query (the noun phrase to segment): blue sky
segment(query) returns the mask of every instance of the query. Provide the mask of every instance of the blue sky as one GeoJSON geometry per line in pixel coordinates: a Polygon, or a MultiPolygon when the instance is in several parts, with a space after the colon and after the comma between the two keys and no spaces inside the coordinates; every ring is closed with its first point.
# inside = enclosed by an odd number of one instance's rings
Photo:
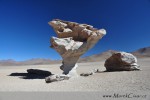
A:
{"type": "Polygon", "coordinates": [[[50,43],[49,41],[51,36],[56,36],[53,30],[48,24],[49,21],[56,18],[64,20],[72,21],[80,23],[85,23],[90,24],[97,28],[103,28],[107,30],[107,35],[103,37],[103,39],[98,42],[95,47],[88,51],[84,56],[88,56],[93,54],[97,54],[107,50],[117,50],[129,52],[144,47],[150,46],[150,0],[0,0],[0,60],[5,59],[13,59],[19,61],[25,60],[33,58],[47,58],[55,60],[56,59],[62,59],[57,52],[49,47],[50,43]]]}

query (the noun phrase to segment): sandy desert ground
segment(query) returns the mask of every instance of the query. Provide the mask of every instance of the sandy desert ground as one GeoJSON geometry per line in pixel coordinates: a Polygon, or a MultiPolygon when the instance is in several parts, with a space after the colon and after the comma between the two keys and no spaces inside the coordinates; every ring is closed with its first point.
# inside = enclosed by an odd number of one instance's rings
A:
{"type": "Polygon", "coordinates": [[[86,77],[79,76],[78,78],[73,78],[69,80],[66,80],[57,82],[49,83],[45,83],[45,81],[44,77],[34,77],[28,76],[26,70],[30,68],[41,69],[50,71],[55,74],[60,73],[61,73],[61,71],[58,67],[62,64],[45,65],[41,65],[21,66],[0,66],[0,91],[134,91],[141,91],[150,92],[150,58],[141,58],[143,59],[138,59],[138,63],[141,67],[142,71],[131,71],[111,72],[105,72],[104,61],[99,62],[79,63],[79,66],[77,70],[79,74],[83,72],[88,72],[93,69],[98,68],[102,71],[101,73],[97,73],[93,75],[86,77]],[[9,75],[13,73],[17,73],[14,77],[9,75]]]}

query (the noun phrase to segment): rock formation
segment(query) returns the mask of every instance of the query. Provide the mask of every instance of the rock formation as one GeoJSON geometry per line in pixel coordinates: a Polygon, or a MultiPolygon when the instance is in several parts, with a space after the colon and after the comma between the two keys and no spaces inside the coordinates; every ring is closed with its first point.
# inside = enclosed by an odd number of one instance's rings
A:
{"type": "Polygon", "coordinates": [[[136,57],[129,53],[123,52],[117,52],[119,53],[114,53],[111,57],[106,60],[104,66],[105,66],[107,71],[129,71],[136,70],[140,70],[139,67],[141,67],[137,64],[137,60],[136,57]]]}
{"type": "Polygon", "coordinates": [[[63,60],[62,63],[62,65],[60,67],[61,70],[63,70],[63,74],[73,77],[71,76],[77,76],[76,69],[78,67],[77,62],[80,56],[82,55],[95,45],[106,33],[107,32],[103,29],[97,30],[99,29],[93,28],[93,26],[85,24],[81,24],[74,22],[65,21],[57,19],[55,19],[51,21],[48,23],[52,26],[57,35],[57,37],[51,37],[50,41],[51,43],[51,47],[55,49],[61,56],[63,60]]]}

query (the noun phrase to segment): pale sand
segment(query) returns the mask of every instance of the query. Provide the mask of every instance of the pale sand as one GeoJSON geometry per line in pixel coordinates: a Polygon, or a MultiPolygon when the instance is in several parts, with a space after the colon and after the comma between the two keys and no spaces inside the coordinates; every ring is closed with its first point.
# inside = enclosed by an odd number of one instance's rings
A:
{"type": "MultiPolygon", "coordinates": [[[[141,91],[150,92],[150,58],[148,59],[144,58],[146,59],[138,59],[138,63],[141,67],[142,71],[132,71],[112,72],[107,72],[97,73],[93,75],[87,77],[83,77],[79,76],[78,78],[73,78],[69,80],[66,80],[57,82],[49,83],[45,83],[45,79],[22,79],[21,76],[8,76],[12,73],[26,73],[26,70],[29,68],[42,69],[50,71],[55,74],[63,72],[59,69],[60,64],[50,65],[41,65],[21,66],[0,66],[0,91],[134,91],[132,92],[141,91]]],[[[77,70],[79,74],[83,72],[87,72],[93,69],[98,68],[103,71],[105,70],[104,66],[104,62],[92,62],[90,63],[79,63],[79,66],[77,70]]]]}

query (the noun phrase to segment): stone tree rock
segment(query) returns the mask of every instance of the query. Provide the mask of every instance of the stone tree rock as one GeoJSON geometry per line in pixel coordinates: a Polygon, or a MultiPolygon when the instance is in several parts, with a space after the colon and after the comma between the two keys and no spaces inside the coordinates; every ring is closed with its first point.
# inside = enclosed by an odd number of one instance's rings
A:
{"type": "Polygon", "coordinates": [[[114,53],[111,57],[106,60],[104,66],[105,66],[107,71],[129,71],[136,70],[140,70],[139,67],[141,67],[137,64],[137,60],[136,57],[129,53],[123,52],[117,52],[119,53],[114,53]]]}
{"type": "Polygon", "coordinates": [[[78,68],[77,62],[80,56],[82,55],[95,45],[106,33],[107,32],[103,29],[97,30],[99,29],[93,28],[93,26],[85,24],[80,24],[75,22],[65,21],[57,19],[55,19],[51,21],[48,24],[52,26],[57,35],[57,37],[51,37],[50,41],[51,43],[51,47],[55,49],[61,56],[63,60],[62,63],[62,65],[60,67],[61,70],[63,70],[63,74],[68,75],[72,77],[77,75],[76,70],[77,66],[78,68]]]}

